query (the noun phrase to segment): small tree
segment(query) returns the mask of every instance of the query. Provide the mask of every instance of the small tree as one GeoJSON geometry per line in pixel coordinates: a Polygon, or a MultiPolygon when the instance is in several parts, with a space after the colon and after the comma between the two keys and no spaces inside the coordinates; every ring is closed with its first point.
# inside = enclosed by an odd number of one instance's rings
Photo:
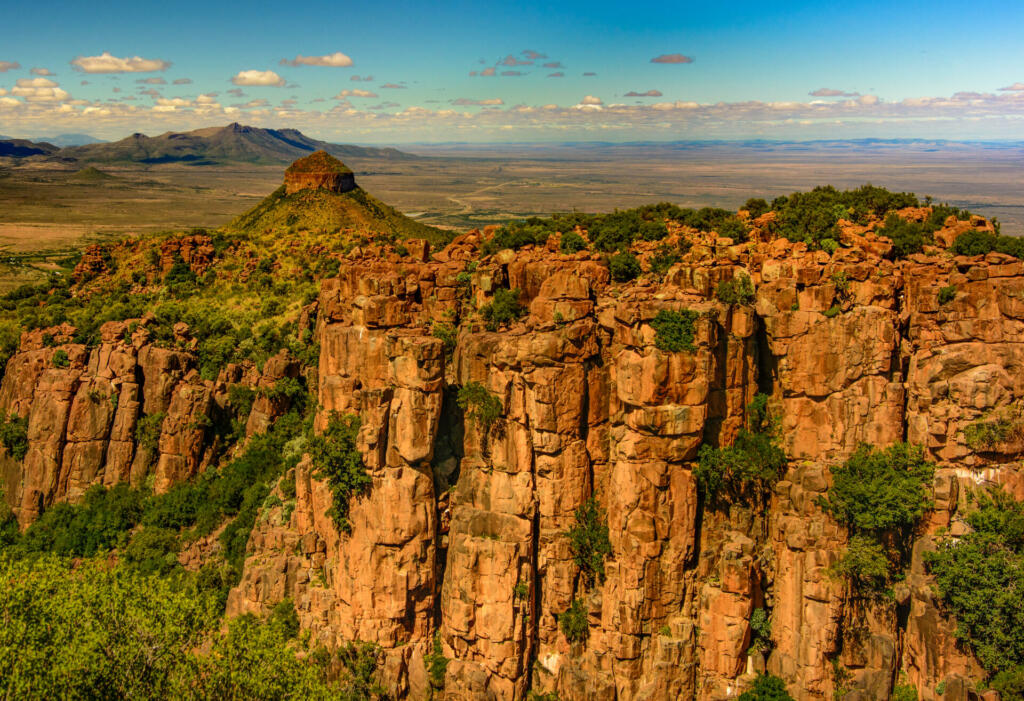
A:
{"type": "Polygon", "coordinates": [[[480,309],[480,314],[485,321],[488,330],[494,331],[501,325],[515,320],[524,315],[526,311],[525,307],[519,302],[520,294],[519,289],[499,289],[495,291],[491,302],[480,309]]]}
{"type": "Polygon", "coordinates": [[[502,415],[503,407],[500,399],[486,388],[481,382],[469,382],[459,389],[457,397],[457,404],[468,415],[481,423],[485,431],[489,429],[498,418],[502,415]]]}
{"type": "Polygon", "coordinates": [[[635,279],[642,273],[642,269],[638,260],[632,253],[626,252],[622,252],[612,255],[609,259],[609,267],[612,279],[617,282],[628,282],[635,279]]]}
{"type": "Polygon", "coordinates": [[[568,533],[571,548],[575,561],[589,584],[604,582],[605,575],[604,559],[611,554],[611,545],[605,515],[598,506],[596,499],[591,497],[575,511],[576,522],[568,533]]]}
{"type": "Polygon", "coordinates": [[[691,310],[685,309],[681,311],[660,310],[650,324],[655,331],[655,345],[658,349],[668,352],[694,351],[695,323],[700,315],[691,310]]]}
{"type": "Polygon", "coordinates": [[[350,498],[365,493],[372,484],[372,479],[367,472],[362,456],[357,447],[357,440],[361,423],[358,415],[341,415],[333,411],[328,420],[328,426],[322,434],[311,437],[308,442],[308,450],[313,466],[315,476],[327,480],[332,494],[332,506],[329,513],[337,526],[342,530],[350,530],[348,519],[350,498]]]}
{"type": "Polygon", "coordinates": [[[582,598],[575,598],[569,609],[558,616],[559,625],[567,640],[573,643],[585,642],[589,636],[588,614],[585,603],[582,598]]]}

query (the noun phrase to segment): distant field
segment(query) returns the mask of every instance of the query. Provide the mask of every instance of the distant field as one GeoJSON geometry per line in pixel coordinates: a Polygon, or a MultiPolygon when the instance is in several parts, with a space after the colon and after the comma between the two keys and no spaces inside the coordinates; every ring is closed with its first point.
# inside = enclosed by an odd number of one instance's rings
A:
{"type": "MultiPolygon", "coordinates": [[[[402,148],[432,158],[388,163],[350,161],[360,184],[374,195],[425,223],[463,229],[527,215],[569,210],[606,211],[664,199],[685,206],[716,206],[736,208],[750,196],[771,197],[828,183],[844,188],[869,182],[895,190],[908,189],[1003,221],[1003,233],[1024,235],[1024,152],[1015,148],[988,148],[959,145],[944,150],[915,147],[858,148],[740,147],[721,146],[696,148],[647,146],[419,146],[402,148]]],[[[249,208],[281,184],[284,168],[274,166],[190,167],[186,166],[100,167],[110,177],[77,175],[72,169],[15,167],[0,165],[0,289],[42,278],[59,260],[88,242],[134,233],[220,226],[249,208]]]]}

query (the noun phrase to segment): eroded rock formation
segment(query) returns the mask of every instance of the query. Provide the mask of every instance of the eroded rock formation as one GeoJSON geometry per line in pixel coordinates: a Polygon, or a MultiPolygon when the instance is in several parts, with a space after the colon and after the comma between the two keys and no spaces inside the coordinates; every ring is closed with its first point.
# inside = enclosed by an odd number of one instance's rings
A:
{"type": "MultiPolygon", "coordinates": [[[[423,699],[432,695],[425,660],[437,635],[448,663],[442,695],[449,699],[524,699],[528,691],[557,693],[560,699],[723,699],[738,696],[750,674],[764,669],[783,678],[798,699],[830,699],[846,669],[851,698],[887,698],[900,669],[926,699],[967,699],[962,679],[981,676],[977,663],[957,646],[920,559],[938,530],[956,522],[970,487],[985,481],[1023,488],[1016,462],[1023,446],[1010,443],[979,455],[967,445],[963,429],[980,417],[1016,406],[1024,397],[1024,263],[1004,255],[956,258],[939,248],[892,263],[884,241],[850,230],[844,247],[831,255],[782,240],[743,244],[705,236],[662,280],[614,285],[598,257],[539,248],[502,252],[477,265],[482,234],[470,233],[429,258],[425,252],[400,261],[357,250],[322,287],[315,309],[321,427],[333,411],[361,416],[359,446],[373,482],[368,494],[352,502],[347,533],[328,516],[331,492],[304,461],[293,472],[295,502],[271,507],[252,532],[242,581],[231,593],[227,613],[264,612],[287,596],[295,602],[302,625],[327,646],[355,639],[379,643],[385,654],[382,677],[397,697],[423,699]],[[894,605],[859,600],[830,572],[848,536],[819,506],[834,466],[863,442],[884,446],[905,439],[923,445],[937,465],[934,506],[894,605]],[[702,502],[692,470],[701,444],[728,444],[743,424],[746,404],[760,391],[777,406],[789,467],[766,504],[717,508],[702,502]],[[593,495],[606,511],[612,546],[604,580],[587,588],[565,538],[577,508],[593,495]],[[659,350],[651,322],[660,310],[697,311],[693,352],[659,350]],[[528,313],[505,329],[489,330],[467,311],[489,302],[498,288],[518,288],[528,313]],[[491,428],[467,416],[454,400],[457,387],[480,382],[501,401],[502,416],[491,428]],[[748,275],[757,293],[754,305],[724,305],[712,293],[718,282],[748,275]],[[579,597],[587,608],[587,642],[567,641],[557,619],[579,597]],[[754,647],[750,619],[756,607],[772,611],[771,651],[754,647]],[[463,318],[452,348],[430,329],[463,318]],[[939,304],[939,289],[955,285],[953,300],[939,304]]],[[[216,382],[200,379],[189,352],[156,348],[146,338],[145,323],[105,325],[102,345],[90,352],[58,332],[46,343],[27,333],[0,386],[0,409],[29,417],[29,452],[22,466],[3,458],[8,498],[23,524],[55,500],[78,498],[90,484],[153,479],[158,490],[203,471],[213,448],[200,420],[217,410],[231,383],[265,387],[299,371],[284,355],[262,369],[230,367],[216,382]],[[140,417],[163,414],[153,455],[134,435],[140,417]],[[68,367],[53,366],[54,348],[67,351],[68,367]]],[[[249,433],[263,430],[282,407],[260,398],[248,419],[249,433]]]]}

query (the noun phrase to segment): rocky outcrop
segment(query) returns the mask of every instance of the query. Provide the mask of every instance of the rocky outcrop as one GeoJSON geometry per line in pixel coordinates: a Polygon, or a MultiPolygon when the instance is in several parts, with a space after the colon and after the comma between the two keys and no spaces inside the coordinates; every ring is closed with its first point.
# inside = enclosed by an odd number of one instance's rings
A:
{"type": "MultiPolygon", "coordinates": [[[[383,649],[382,679],[397,698],[426,699],[433,693],[426,662],[436,638],[447,659],[442,698],[519,700],[532,691],[570,699],[735,699],[759,670],[779,675],[799,699],[886,699],[901,670],[926,699],[968,698],[963,680],[981,676],[976,660],[959,648],[922,561],[940,528],[957,529],[970,487],[1000,482],[1024,498],[1019,434],[980,448],[967,436],[974,421],[1017,416],[1024,400],[1024,264],[1002,255],[959,259],[938,248],[896,263],[886,257],[890,243],[850,226],[832,255],[779,239],[746,244],[674,230],[696,240],[690,252],[661,279],[614,285],[598,256],[557,254],[554,245],[501,252],[478,263],[482,234],[466,234],[438,253],[390,261],[368,248],[353,252],[302,318],[319,344],[317,427],[324,428],[332,412],[360,416],[359,446],[373,486],[350,505],[349,530],[340,530],[330,516],[331,490],[306,460],[284,477],[252,531],[242,581],[229,594],[228,614],[264,613],[285,597],[294,600],[302,626],[328,647],[353,639],[376,642],[383,649]],[[903,439],[922,444],[936,463],[935,505],[914,548],[908,575],[888,602],[861,600],[832,571],[848,536],[819,506],[833,467],[864,442],[884,446],[903,439]],[[728,445],[746,421],[745,407],[757,393],[769,394],[790,463],[763,504],[705,504],[693,473],[701,444],[728,445]],[[589,584],[574,559],[566,536],[578,508],[593,496],[608,522],[612,551],[603,576],[589,584]],[[671,352],[658,346],[653,321],[660,311],[694,311],[693,351],[671,352]],[[507,326],[489,329],[474,312],[507,288],[519,289],[525,313],[507,326]],[[456,400],[458,389],[479,382],[500,402],[500,418],[489,425],[456,400]],[[725,305],[713,293],[719,282],[749,275],[757,296],[752,304],[725,305]],[[586,610],[586,640],[568,640],[559,619],[577,601],[586,610]],[[771,612],[769,640],[750,625],[756,609],[771,612]]],[[[301,370],[286,354],[272,359],[261,369],[230,367],[216,383],[198,378],[190,352],[157,348],[125,327],[108,326],[98,349],[73,345],[66,329],[50,335],[69,356],[68,367],[54,367],[51,348],[32,336],[10,362],[0,392],[0,408],[29,418],[30,450],[22,466],[2,470],[23,524],[54,500],[78,498],[91,483],[153,478],[157,490],[205,470],[210,451],[202,420],[218,409],[231,382],[259,389],[246,433],[262,432],[281,410],[269,390],[301,370]],[[155,454],[142,459],[134,432],[140,416],[163,415],[155,454]]]]}
{"type": "Polygon", "coordinates": [[[294,162],[285,172],[285,182],[286,194],[291,194],[308,189],[312,190],[323,189],[340,194],[354,190],[357,186],[352,172],[338,160],[323,151],[318,151],[294,162]]]}

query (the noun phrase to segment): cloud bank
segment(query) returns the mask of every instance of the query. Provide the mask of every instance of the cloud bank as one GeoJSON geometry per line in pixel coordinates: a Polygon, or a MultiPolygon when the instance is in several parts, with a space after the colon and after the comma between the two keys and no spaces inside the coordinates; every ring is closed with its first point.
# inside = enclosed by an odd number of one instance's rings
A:
{"type": "Polygon", "coordinates": [[[104,52],[99,56],[79,56],[70,62],[74,69],[85,73],[98,74],[149,72],[163,71],[171,66],[171,62],[160,59],[148,59],[137,56],[126,58],[113,57],[109,52],[104,52]]]}

